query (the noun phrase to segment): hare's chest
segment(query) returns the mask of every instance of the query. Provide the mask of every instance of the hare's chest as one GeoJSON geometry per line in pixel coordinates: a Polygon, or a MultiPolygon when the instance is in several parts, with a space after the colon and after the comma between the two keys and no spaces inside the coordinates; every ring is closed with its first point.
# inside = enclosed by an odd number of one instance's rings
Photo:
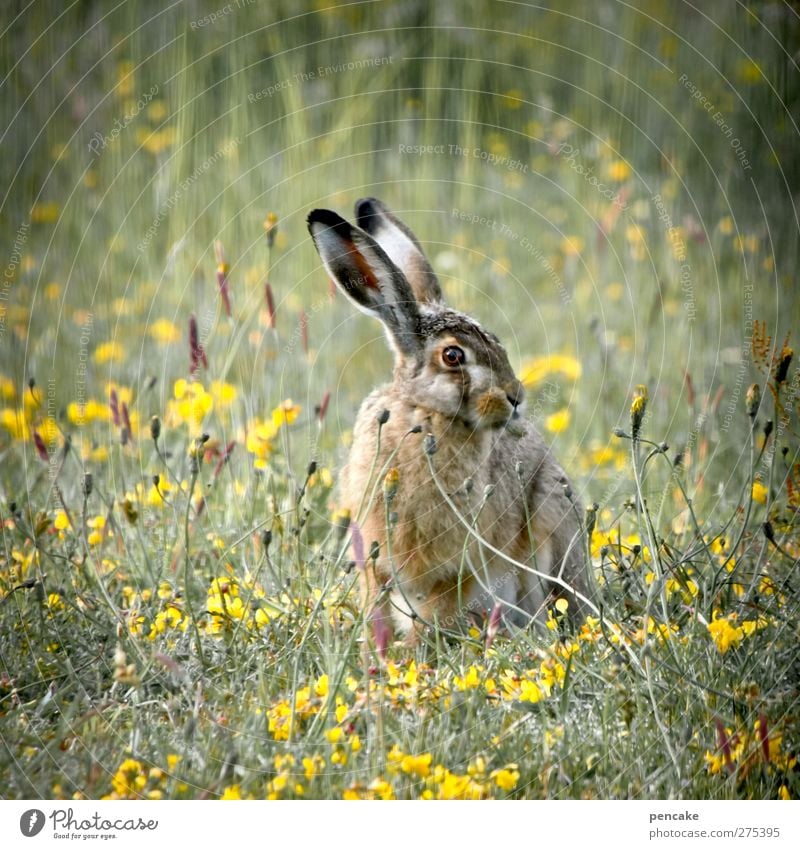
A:
{"type": "Polygon", "coordinates": [[[389,530],[391,543],[398,556],[413,557],[422,561],[429,566],[439,563],[446,564],[459,559],[467,534],[466,530],[446,504],[430,500],[423,505],[395,511],[389,530]]]}

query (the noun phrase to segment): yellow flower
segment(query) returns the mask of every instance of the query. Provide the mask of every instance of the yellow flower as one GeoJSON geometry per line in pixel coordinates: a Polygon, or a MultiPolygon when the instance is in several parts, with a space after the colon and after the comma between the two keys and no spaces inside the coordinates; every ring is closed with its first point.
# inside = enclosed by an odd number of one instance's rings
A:
{"type": "Polygon", "coordinates": [[[47,601],[47,605],[50,610],[64,609],[64,603],[61,597],[58,593],[49,593],[47,601]]]}
{"type": "Polygon", "coordinates": [[[761,82],[766,78],[761,68],[756,61],[752,59],[741,61],[738,68],[738,76],[743,82],[750,83],[756,83],[761,82]]]}
{"type": "Polygon", "coordinates": [[[760,480],[754,480],[752,488],[752,500],[761,504],[765,504],[767,500],[768,488],[762,484],[760,480]]]}
{"type": "Polygon", "coordinates": [[[165,503],[165,497],[176,488],[166,479],[160,476],[157,485],[154,482],[145,493],[143,484],[141,482],[136,485],[137,494],[144,497],[145,502],[148,506],[159,507],[163,507],[165,503]]]}
{"type": "Polygon", "coordinates": [[[43,203],[35,203],[31,210],[31,220],[36,223],[51,223],[58,219],[60,212],[60,207],[58,203],[52,201],[43,203]]]}
{"type": "Polygon", "coordinates": [[[166,345],[179,341],[181,337],[180,331],[174,323],[164,318],[159,318],[148,328],[148,332],[158,343],[166,345]]]}
{"type": "Polygon", "coordinates": [[[177,140],[177,129],[173,126],[166,126],[156,132],[144,127],[138,129],[136,133],[136,142],[151,154],[156,155],[175,144],[177,140]]]}
{"type": "Polygon", "coordinates": [[[264,220],[263,225],[267,240],[267,244],[270,249],[273,246],[275,239],[278,223],[278,218],[277,214],[273,212],[269,212],[264,220]]]}
{"type": "Polygon", "coordinates": [[[169,402],[168,411],[168,420],[174,423],[184,423],[189,425],[190,434],[198,435],[201,431],[203,422],[214,406],[214,401],[211,394],[207,393],[201,383],[197,381],[188,381],[180,379],[175,382],[174,389],[175,400],[169,402]]]}
{"type": "Polygon", "coordinates": [[[343,800],[366,800],[378,798],[384,800],[389,800],[394,799],[394,793],[391,784],[381,777],[377,777],[366,787],[359,783],[355,783],[343,791],[342,796],[343,800]]]}
{"type": "Polygon", "coordinates": [[[225,788],[221,796],[221,800],[242,800],[240,785],[235,784],[225,787],[225,788]]]}
{"type": "Polygon", "coordinates": [[[93,399],[89,399],[84,403],[70,402],[67,407],[67,416],[70,422],[76,426],[81,427],[92,423],[96,421],[106,422],[111,420],[111,412],[108,405],[93,399]]]}
{"type": "Polygon", "coordinates": [[[3,375],[0,375],[0,398],[7,401],[13,401],[16,396],[16,390],[14,382],[9,378],[3,375]]]}
{"type": "Polygon", "coordinates": [[[0,409],[0,427],[4,428],[14,439],[28,440],[30,434],[30,430],[26,419],[24,410],[15,410],[10,408],[0,409]]]}
{"type": "Polygon", "coordinates": [[[271,421],[262,421],[255,418],[248,429],[245,443],[248,452],[255,456],[254,464],[256,468],[266,469],[266,462],[272,451],[272,443],[278,432],[279,428],[271,421]]]}
{"type": "Polygon", "coordinates": [[[162,99],[156,99],[151,102],[147,108],[147,118],[154,123],[160,123],[166,116],[168,111],[166,105],[162,99]]]}
{"type": "Polygon", "coordinates": [[[525,97],[523,92],[519,89],[515,88],[504,93],[502,100],[505,107],[511,109],[518,109],[523,105],[525,97]]]}
{"type": "Polygon", "coordinates": [[[292,399],[286,399],[277,407],[272,412],[272,423],[277,428],[285,424],[287,425],[291,424],[295,421],[301,410],[299,406],[293,404],[292,399]]]}
{"type": "Polygon", "coordinates": [[[645,244],[646,239],[643,229],[633,222],[626,229],[626,238],[631,245],[640,245],[645,244]]]}
{"type": "Polygon", "coordinates": [[[93,449],[90,445],[84,445],[82,448],[81,455],[84,459],[96,463],[101,463],[107,460],[109,455],[108,448],[106,445],[99,445],[93,449]]]}
{"type": "Polygon", "coordinates": [[[577,381],[581,376],[582,370],[581,363],[572,356],[564,354],[553,354],[533,358],[522,366],[520,379],[524,385],[529,387],[536,386],[544,382],[550,375],[559,374],[572,381],[577,381]]]}
{"type": "Polygon", "coordinates": [[[319,755],[316,754],[311,757],[306,757],[302,759],[302,763],[306,780],[311,781],[314,777],[320,773],[325,764],[324,759],[319,755]]]}
{"type": "Polygon", "coordinates": [[[293,728],[292,715],[292,710],[287,701],[282,701],[271,707],[267,713],[269,730],[275,740],[280,741],[288,740],[290,734],[293,728]]]}
{"type": "Polygon", "coordinates": [[[132,95],[135,80],[134,73],[135,65],[132,60],[126,59],[118,61],[117,68],[117,84],[115,88],[116,94],[121,97],[132,95]]]}
{"type": "Polygon", "coordinates": [[[541,700],[543,696],[542,691],[537,683],[528,679],[523,679],[520,683],[519,701],[524,702],[536,703],[541,700]]]}
{"type": "Polygon", "coordinates": [[[375,794],[382,800],[390,800],[394,798],[393,788],[388,782],[381,778],[375,778],[370,784],[368,788],[371,792],[375,794]]]}
{"type": "Polygon", "coordinates": [[[333,485],[333,477],[329,467],[321,467],[314,474],[309,477],[308,484],[309,489],[320,485],[326,488],[331,488],[333,485]]]}
{"type": "Polygon", "coordinates": [[[254,611],[253,622],[256,628],[262,628],[269,624],[273,619],[280,615],[281,611],[272,605],[268,604],[263,604],[254,611]]]}
{"type": "Polygon", "coordinates": [[[745,235],[735,237],[732,242],[734,249],[738,252],[748,251],[751,253],[756,253],[759,248],[759,238],[754,235],[745,235]]]}
{"type": "Polygon", "coordinates": [[[104,537],[104,530],[106,522],[105,517],[101,515],[100,515],[88,520],[86,525],[93,530],[87,537],[88,545],[93,546],[100,544],[104,537]]]}
{"type": "Polygon", "coordinates": [[[468,775],[460,775],[454,774],[438,765],[434,775],[434,781],[439,785],[438,789],[437,798],[445,800],[460,799],[470,799],[475,800],[483,798],[486,794],[484,786],[479,782],[475,781],[468,775]]]}
{"type": "Polygon", "coordinates": [[[112,787],[117,796],[122,798],[137,797],[139,793],[146,785],[147,779],[144,773],[143,765],[139,761],[128,758],[121,763],[116,773],[112,778],[112,787]]]}
{"type": "Polygon", "coordinates": [[[424,778],[428,776],[430,772],[430,767],[432,760],[432,753],[425,753],[420,755],[408,755],[404,757],[401,766],[403,772],[424,778]]]}
{"type": "Polygon", "coordinates": [[[734,230],[734,224],[733,220],[731,216],[725,216],[719,221],[718,225],[720,232],[724,235],[731,235],[734,230]]]}
{"type": "Polygon", "coordinates": [[[54,525],[57,530],[62,531],[67,529],[70,525],[68,517],[64,510],[59,510],[56,514],[54,521],[54,525]]]}
{"type": "Polygon", "coordinates": [[[388,754],[387,757],[390,772],[395,772],[399,770],[407,774],[423,778],[429,777],[432,760],[432,753],[425,753],[417,755],[404,754],[396,743],[388,754]]]}
{"type": "Polygon", "coordinates": [[[462,677],[456,676],[454,679],[454,685],[458,690],[463,691],[480,687],[481,681],[478,671],[474,666],[470,666],[466,674],[462,677]]]}
{"type": "Polygon", "coordinates": [[[566,256],[578,256],[584,251],[585,243],[583,239],[577,236],[567,236],[562,241],[561,247],[563,252],[566,256]]]}
{"type": "Polygon", "coordinates": [[[94,359],[97,364],[104,364],[108,362],[120,362],[124,357],[124,350],[118,342],[114,341],[99,344],[94,351],[94,359]]]}
{"type": "Polygon", "coordinates": [[[617,182],[622,182],[628,179],[632,172],[631,166],[623,160],[617,159],[608,164],[606,171],[608,178],[617,182]]]}
{"type": "Polygon", "coordinates": [[[556,434],[560,433],[567,429],[570,423],[571,415],[568,408],[564,408],[546,417],[545,426],[549,432],[556,434]]]}
{"type": "Polygon", "coordinates": [[[237,397],[237,390],[235,386],[231,384],[222,381],[214,380],[211,385],[210,391],[216,405],[221,408],[225,408],[235,401],[237,397]]]}
{"type": "Polygon", "coordinates": [[[156,635],[165,633],[168,629],[177,628],[182,631],[185,631],[188,625],[188,620],[179,609],[171,605],[159,612],[156,616],[150,631],[149,638],[154,639],[156,635]]]}
{"type": "Polygon", "coordinates": [[[732,614],[728,617],[722,617],[718,611],[712,621],[707,626],[708,630],[717,649],[723,654],[731,648],[736,646],[745,638],[745,633],[743,629],[735,627],[732,623],[735,619],[735,614],[732,614]]]}
{"type": "Polygon", "coordinates": [[[515,788],[519,780],[520,775],[516,764],[510,764],[503,768],[493,771],[490,776],[499,788],[507,792],[515,788]]]}
{"type": "Polygon", "coordinates": [[[273,761],[276,772],[282,772],[286,770],[289,770],[295,765],[296,761],[294,757],[291,753],[277,753],[274,757],[273,761]]]}
{"type": "Polygon", "coordinates": [[[633,259],[637,261],[643,261],[648,255],[647,245],[644,231],[636,223],[629,225],[626,229],[626,238],[629,244],[629,248],[633,259]]]}
{"type": "Polygon", "coordinates": [[[325,732],[325,736],[328,741],[332,744],[336,744],[341,739],[343,732],[340,727],[336,727],[329,729],[325,732]]]}
{"type": "Polygon", "coordinates": [[[37,431],[47,446],[59,441],[60,432],[53,417],[48,416],[41,421],[37,427],[37,431]]]}

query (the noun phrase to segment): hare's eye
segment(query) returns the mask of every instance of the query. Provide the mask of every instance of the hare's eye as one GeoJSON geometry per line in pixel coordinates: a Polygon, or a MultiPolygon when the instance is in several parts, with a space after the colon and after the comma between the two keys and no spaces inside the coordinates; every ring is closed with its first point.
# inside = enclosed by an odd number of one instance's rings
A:
{"type": "Polygon", "coordinates": [[[442,356],[443,362],[448,366],[453,367],[463,365],[465,361],[465,353],[460,347],[454,346],[449,346],[443,349],[442,356]]]}

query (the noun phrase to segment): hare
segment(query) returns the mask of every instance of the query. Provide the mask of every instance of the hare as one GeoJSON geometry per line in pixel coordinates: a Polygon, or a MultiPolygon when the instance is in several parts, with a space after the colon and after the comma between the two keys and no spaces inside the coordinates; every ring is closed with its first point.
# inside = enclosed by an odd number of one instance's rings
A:
{"type": "Polygon", "coordinates": [[[427,625],[451,630],[468,616],[501,611],[507,626],[522,626],[539,619],[549,595],[567,597],[570,611],[579,612],[590,597],[579,508],[572,499],[566,475],[535,428],[519,415],[525,393],[499,340],[472,318],[445,305],[439,281],[414,234],[380,201],[370,197],[356,202],[356,227],[331,210],[315,209],[308,217],[308,229],[327,272],[357,308],[381,321],[395,359],[392,381],[368,394],[357,415],[349,458],[341,473],[340,502],[360,525],[365,544],[378,543],[378,556],[365,564],[361,580],[365,615],[391,621],[413,646],[427,625]],[[395,469],[384,484],[380,484],[388,469],[395,469]]]}

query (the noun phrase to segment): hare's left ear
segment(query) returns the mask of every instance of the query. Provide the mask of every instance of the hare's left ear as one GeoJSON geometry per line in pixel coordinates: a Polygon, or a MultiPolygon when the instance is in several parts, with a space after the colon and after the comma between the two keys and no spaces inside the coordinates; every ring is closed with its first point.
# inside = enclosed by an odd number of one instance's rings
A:
{"type": "Polygon", "coordinates": [[[375,197],[358,200],[355,206],[355,213],[358,226],[372,237],[381,247],[390,258],[404,273],[411,285],[417,300],[422,303],[441,303],[443,299],[441,288],[436,274],[424,254],[419,242],[411,230],[390,211],[386,205],[375,197]]]}

